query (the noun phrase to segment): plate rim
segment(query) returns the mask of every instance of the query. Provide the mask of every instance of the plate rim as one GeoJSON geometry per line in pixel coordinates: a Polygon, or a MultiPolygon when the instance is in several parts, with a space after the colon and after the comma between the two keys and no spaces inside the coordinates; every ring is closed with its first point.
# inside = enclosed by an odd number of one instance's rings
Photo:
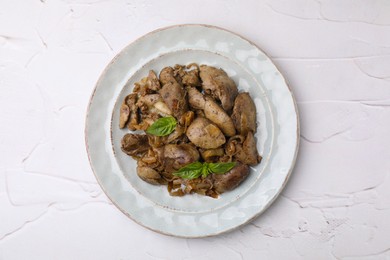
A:
{"type": "MultiPolygon", "coordinates": [[[[160,27],[142,35],[124,46],[117,53],[104,68],[95,84],[89,99],[85,115],[84,132],[84,136],[85,146],[89,163],[97,182],[107,197],[115,207],[137,224],[154,232],[173,237],[184,238],[202,238],[215,236],[226,233],[231,232],[240,228],[251,222],[265,212],[275,201],[280,195],[285,188],[295,167],[296,162],[300,146],[300,117],[296,99],[292,91],[289,81],[281,71],[279,67],[273,60],[267,52],[265,51],[252,41],[243,36],[238,33],[232,31],[215,25],[196,23],[186,23],[182,24],[176,24],[168,26],[160,27]],[[88,138],[87,129],[88,131],[88,119],[91,108],[92,101],[96,93],[98,87],[104,76],[111,66],[121,55],[125,49],[132,45],[133,45],[150,35],[169,29],[181,27],[190,27],[195,26],[220,30],[227,32],[238,37],[242,40],[247,42],[255,48],[261,51],[271,62],[275,67],[276,71],[281,75],[293,102],[297,125],[296,134],[296,145],[290,167],[281,186],[272,198],[265,204],[261,210],[242,223],[228,229],[217,232],[204,235],[187,236],[175,234],[152,228],[138,221],[134,218],[114,201],[108,194],[105,188],[96,173],[91,160],[91,155],[89,151],[88,138]]],[[[111,134],[109,138],[113,138],[111,134]]]]}

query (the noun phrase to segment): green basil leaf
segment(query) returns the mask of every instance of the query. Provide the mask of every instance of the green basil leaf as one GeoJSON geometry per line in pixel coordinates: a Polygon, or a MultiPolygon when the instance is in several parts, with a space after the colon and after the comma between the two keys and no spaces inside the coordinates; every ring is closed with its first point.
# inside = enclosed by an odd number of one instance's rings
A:
{"type": "Polygon", "coordinates": [[[219,174],[223,174],[231,170],[236,164],[236,162],[231,162],[227,163],[209,163],[208,166],[209,171],[213,173],[219,174]]]}
{"type": "Polygon", "coordinates": [[[209,168],[208,165],[210,164],[206,163],[203,163],[202,170],[202,177],[206,178],[204,177],[206,177],[211,173],[209,168]]]}
{"type": "Polygon", "coordinates": [[[173,174],[174,175],[180,177],[184,179],[194,179],[199,177],[203,174],[202,173],[203,166],[201,162],[194,162],[183,167],[173,174]]]}
{"type": "Polygon", "coordinates": [[[163,117],[157,120],[150,126],[148,128],[146,131],[149,135],[150,134],[157,136],[164,136],[168,135],[173,132],[175,128],[177,123],[175,118],[173,117],[163,117]]]}
{"type": "Polygon", "coordinates": [[[180,177],[184,179],[193,179],[197,178],[201,176],[204,178],[213,173],[219,174],[223,174],[231,170],[236,164],[236,162],[224,163],[208,163],[194,162],[183,167],[173,174],[174,175],[180,177]]]}

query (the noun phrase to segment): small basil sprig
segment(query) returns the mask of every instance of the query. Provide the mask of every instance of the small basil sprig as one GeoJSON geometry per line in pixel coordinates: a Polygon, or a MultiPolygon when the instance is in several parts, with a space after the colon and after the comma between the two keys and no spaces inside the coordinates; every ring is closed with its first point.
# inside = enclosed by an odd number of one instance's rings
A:
{"type": "Polygon", "coordinates": [[[194,162],[183,167],[173,174],[184,179],[193,179],[197,178],[201,176],[204,178],[208,176],[208,175],[212,173],[219,174],[223,174],[231,170],[236,164],[236,162],[222,163],[208,163],[194,162]]]}
{"type": "Polygon", "coordinates": [[[164,136],[168,135],[173,132],[175,128],[177,123],[175,118],[170,116],[171,117],[163,117],[155,121],[152,125],[147,128],[146,133],[151,134],[157,136],[164,136]]]}

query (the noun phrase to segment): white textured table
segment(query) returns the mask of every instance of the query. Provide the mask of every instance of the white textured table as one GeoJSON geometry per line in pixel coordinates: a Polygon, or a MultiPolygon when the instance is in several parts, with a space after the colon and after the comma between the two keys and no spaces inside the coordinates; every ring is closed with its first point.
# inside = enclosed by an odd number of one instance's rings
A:
{"type": "Polygon", "coordinates": [[[390,2],[362,0],[324,1],[313,0],[269,1],[178,1],[29,0],[23,1],[1,0],[0,8],[0,259],[288,259],[390,259],[390,2]],[[84,118],[89,97],[101,72],[116,53],[133,40],[154,29],[180,23],[203,23],[216,25],[237,32],[258,44],[270,55],[289,81],[299,105],[301,120],[301,146],[296,167],[287,187],[279,198],[265,214],[239,230],[217,237],[202,239],[180,239],[157,234],[134,223],[110,203],[97,184],[89,165],[84,145],[84,118]]]}

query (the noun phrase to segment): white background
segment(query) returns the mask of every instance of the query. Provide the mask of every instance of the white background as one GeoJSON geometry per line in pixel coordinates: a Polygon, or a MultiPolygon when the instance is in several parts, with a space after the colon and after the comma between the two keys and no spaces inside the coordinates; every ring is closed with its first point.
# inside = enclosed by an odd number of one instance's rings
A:
{"type": "Polygon", "coordinates": [[[0,259],[226,259],[390,259],[390,2],[385,0],[313,0],[241,1],[171,0],[167,1],[43,0],[0,0],[0,259]],[[290,83],[297,100],[301,118],[301,147],[296,166],[289,183],[279,198],[267,212],[251,223],[236,231],[216,237],[201,239],[180,239],[157,234],[134,223],[110,203],[97,184],[89,165],[84,144],[84,118],[90,95],[102,70],[123,47],[149,31],[162,27],[182,23],[202,23],[220,26],[240,34],[254,42],[270,55],[290,83]]]}

